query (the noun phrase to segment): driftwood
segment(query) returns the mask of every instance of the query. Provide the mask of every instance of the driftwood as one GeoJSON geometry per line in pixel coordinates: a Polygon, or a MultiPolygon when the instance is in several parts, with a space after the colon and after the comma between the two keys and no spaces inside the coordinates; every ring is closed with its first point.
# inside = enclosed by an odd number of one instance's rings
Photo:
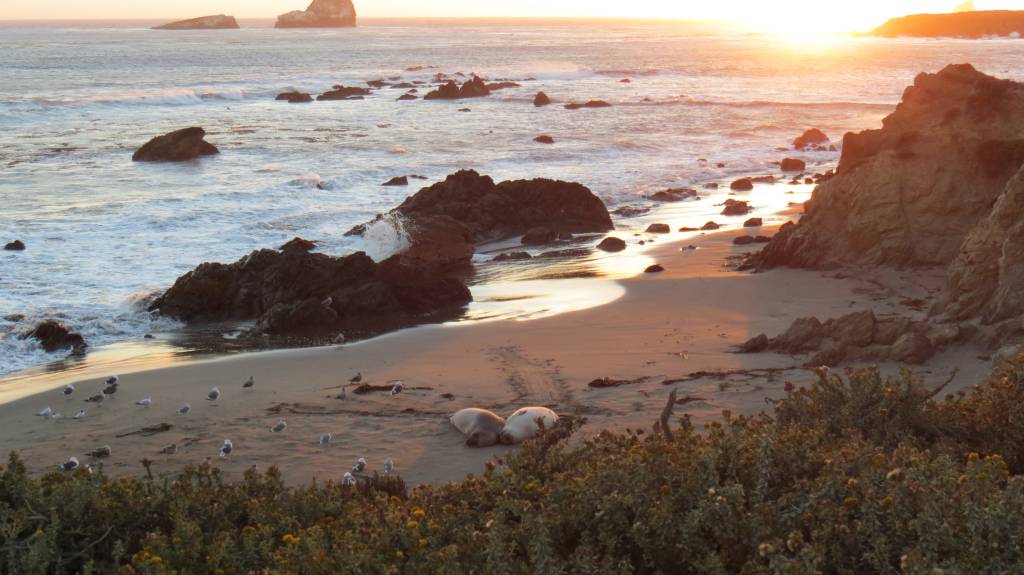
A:
{"type": "Polygon", "coordinates": [[[161,433],[166,432],[173,428],[173,425],[169,423],[161,423],[155,426],[145,427],[135,431],[127,433],[116,435],[117,438],[121,438],[138,435],[146,437],[161,433]]]}
{"type": "MultiPolygon", "coordinates": [[[[360,395],[376,392],[391,392],[395,386],[395,384],[390,384],[376,385],[368,383],[363,383],[352,389],[352,393],[360,395]]],[[[412,391],[432,391],[433,387],[404,387],[403,390],[412,391]]]]}
{"type": "Polygon", "coordinates": [[[609,388],[646,383],[652,378],[648,376],[644,376],[633,380],[621,380],[609,378],[608,377],[596,379],[590,382],[588,386],[592,388],[609,388]]]}
{"type": "Polygon", "coordinates": [[[693,372],[684,377],[679,378],[667,379],[662,382],[663,385],[674,385],[680,383],[685,383],[703,379],[723,379],[736,376],[741,376],[753,379],[758,378],[766,378],[771,379],[781,373],[798,370],[806,370],[806,368],[793,366],[794,367],[778,368],[740,369],[735,370],[715,371],[699,371],[693,372]]]}
{"type": "Polygon", "coordinates": [[[414,408],[406,408],[399,412],[386,412],[361,410],[329,409],[318,405],[279,403],[267,408],[267,412],[274,415],[285,413],[297,415],[318,416],[354,415],[368,417],[394,417],[398,415],[405,414],[431,416],[449,416],[448,412],[418,410],[414,408]]]}

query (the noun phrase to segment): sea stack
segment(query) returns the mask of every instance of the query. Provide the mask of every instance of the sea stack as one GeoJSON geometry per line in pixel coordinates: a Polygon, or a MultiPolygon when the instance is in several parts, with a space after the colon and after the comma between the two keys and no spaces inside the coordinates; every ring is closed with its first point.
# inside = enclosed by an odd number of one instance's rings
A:
{"type": "Polygon", "coordinates": [[[352,0],[314,0],[305,11],[297,10],[280,15],[275,25],[276,28],[314,28],[337,27],[354,27],[356,23],[356,12],[352,0]]]}
{"type": "Polygon", "coordinates": [[[155,30],[202,30],[225,29],[238,29],[239,25],[234,17],[222,14],[219,14],[173,22],[152,28],[155,30]]]}
{"type": "Polygon", "coordinates": [[[967,11],[943,14],[917,14],[892,19],[869,33],[874,36],[891,37],[945,37],[978,38],[989,36],[999,36],[1020,37],[1024,32],[1024,10],[991,10],[989,11],[967,11]]]}

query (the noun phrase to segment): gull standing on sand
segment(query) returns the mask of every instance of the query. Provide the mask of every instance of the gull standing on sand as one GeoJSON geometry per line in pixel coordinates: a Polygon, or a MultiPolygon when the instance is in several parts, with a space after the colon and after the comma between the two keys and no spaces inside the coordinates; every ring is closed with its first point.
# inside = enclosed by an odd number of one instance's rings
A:
{"type": "Polygon", "coordinates": [[[160,452],[161,454],[170,455],[176,454],[177,450],[177,446],[174,442],[164,447],[160,452]]]}
{"type": "Polygon", "coordinates": [[[231,454],[233,450],[233,444],[230,439],[225,439],[223,444],[220,449],[219,456],[222,458],[224,458],[231,454]]]}
{"type": "Polygon", "coordinates": [[[75,457],[70,457],[65,463],[58,465],[58,468],[64,471],[73,471],[79,467],[79,460],[75,457]]]}
{"type": "Polygon", "coordinates": [[[215,402],[221,397],[221,393],[218,387],[213,387],[206,397],[207,401],[215,402]]]}
{"type": "Polygon", "coordinates": [[[394,471],[394,465],[393,460],[390,458],[385,461],[383,469],[385,475],[391,475],[394,471]]]}
{"type": "Polygon", "coordinates": [[[117,385],[119,382],[119,378],[117,375],[113,375],[106,379],[105,382],[106,385],[117,385]]]}
{"type": "Polygon", "coordinates": [[[362,382],[363,378],[361,372],[357,372],[355,376],[350,379],[350,383],[357,384],[362,382]]]}
{"type": "Polygon", "coordinates": [[[344,486],[351,486],[355,485],[355,478],[351,472],[346,472],[343,477],[342,482],[344,486]]]}
{"type": "Polygon", "coordinates": [[[404,383],[400,380],[396,380],[393,382],[388,382],[394,384],[391,390],[391,395],[393,396],[401,393],[404,389],[404,383]]]}
{"type": "Polygon", "coordinates": [[[62,394],[65,396],[69,396],[73,394],[75,390],[75,385],[73,384],[69,384],[64,387],[62,394]]]}
{"type": "Polygon", "coordinates": [[[105,459],[111,456],[112,451],[110,446],[103,446],[92,451],[86,454],[91,457],[99,459],[105,459]]]}
{"type": "Polygon", "coordinates": [[[101,393],[100,394],[96,394],[84,400],[85,402],[92,403],[102,404],[104,401],[106,396],[101,393]]]}
{"type": "Polygon", "coordinates": [[[279,433],[283,431],[287,427],[287,423],[284,419],[280,419],[278,423],[271,428],[271,432],[275,433],[279,433]]]}
{"type": "Polygon", "coordinates": [[[189,403],[185,403],[180,407],[178,408],[177,413],[180,415],[188,415],[191,411],[192,407],[189,403]]]}
{"type": "Polygon", "coordinates": [[[142,399],[135,402],[136,405],[149,408],[152,404],[152,400],[151,397],[147,397],[142,399]]]}
{"type": "Polygon", "coordinates": [[[106,396],[111,397],[118,392],[119,387],[117,383],[112,383],[114,384],[109,384],[102,390],[102,394],[106,396]]]}
{"type": "Polygon", "coordinates": [[[250,389],[254,387],[254,378],[255,377],[251,376],[243,383],[243,389],[250,389]]]}
{"type": "Polygon", "coordinates": [[[87,414],[85,410],[79,410],[79,412],[72,418],[75,419],[80,419],[86,417],[87,414]]]}
{"type": "Polygon", "coordinates": [[[324,433],[320,435],[319,442],[320,445],[326,445],[330,443],[333,437],[331,433],[324,433]]]}
{"type": "Polygon", "coordinates": [[[361,457],[358,458],[356,464],[352,468],[352,473],[359,473],[363,472],[366,468],[367,464],[365,458],[361,457]]]}
{"type": "Polygon", "coordinates": [[[36,414],[36,415],[41,417],[48,418],[52,417],[53,413],[52,407],[48,406],[47,407],[36,414]]]}

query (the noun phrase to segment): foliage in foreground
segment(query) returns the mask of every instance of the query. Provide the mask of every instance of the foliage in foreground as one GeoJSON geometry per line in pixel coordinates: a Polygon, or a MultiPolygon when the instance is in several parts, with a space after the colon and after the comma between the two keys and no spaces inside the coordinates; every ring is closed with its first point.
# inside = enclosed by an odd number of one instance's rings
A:
{"type": "Polygon", "coordinates": [[[776,405],[775,417],[729,418],[700,434],[684,422],[671,439],[644,433],[603,434],[575,448],[564,442],[579,423],[552,430],[479,478],[407,492],[399,479],[381,477],[357,488],[331,484],[298,488],[285,486],[274,470],[228,484],[211,467],[190,468],[173,481],[108,477],[81,472],[31,478],[14,455],[0,475],[0,573],[453,573],[947,573],[1024,572],[1024,369],[1020,362],[982,382],[973,392],[938,399],[908,372],[889,379],[870,369],[839,376],[823,373],[810,388],[794,390],[776,405]]]}

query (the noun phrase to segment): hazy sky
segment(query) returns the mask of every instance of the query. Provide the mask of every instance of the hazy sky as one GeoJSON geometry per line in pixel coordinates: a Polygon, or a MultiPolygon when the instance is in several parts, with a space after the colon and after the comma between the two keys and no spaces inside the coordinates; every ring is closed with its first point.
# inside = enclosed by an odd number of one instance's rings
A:
{"type": "MultiPolygon", "coordinates": [[[[820,26],[829,30],[871,27],[892,16],[909,13],[950,11],[963,0],[856,0],[850,3],[831,0],[494,0],[355,0],[358,13],[365,17],[426,16],[442,17],[459,16],[508,16],[647,17],[731,20],[764,28],[786,25],[820,26]]],[[[0,0],[0,19],[49,19],[182,18],[219,13],[233,14],[238,17],[269,17],[289,10],[305,8],[309,0],[177,0],[173,2],[162,0],[0,0]]],[[[1024,9],[1024,0],[974,0],[978,9],[1024,9]]]]}

